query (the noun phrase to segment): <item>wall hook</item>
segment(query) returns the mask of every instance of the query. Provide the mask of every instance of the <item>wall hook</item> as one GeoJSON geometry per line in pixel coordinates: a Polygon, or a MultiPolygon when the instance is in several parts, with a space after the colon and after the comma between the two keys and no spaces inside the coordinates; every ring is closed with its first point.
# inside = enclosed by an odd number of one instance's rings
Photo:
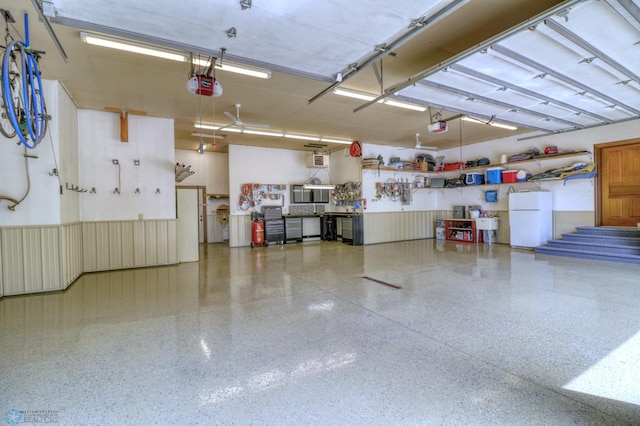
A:
{"type": "Polygon", "coordinates": [[[156,190],[156,194],[160,194],[161,193],[160,188],[157,188],[156,190]]]}
{"type": "Polygon", "coordinates": [[[55,168],[54,167],[50,173],[49,171],[49,175],[52,176],[58,176],[58,170],[55,168]]]}
{"type": "Polygon", "coordinates": [[[118,159],[112,159],[112,163],[115,165],[118,165],[119,163],[118,159]]]}
{"type": "Polygon", "coordinates": [[[135,194],[140,194],[141,192],[140,193],[140,188],[136,188],[135,190],[135,194]]]}
{"type": "Polygon", "coordinates": [[[140,161],[141,160],[137,159],[132,160],[134,161],[134,165],[138,166],[140,165],[140,161]]]}
{"type": "Polygon", "coordinates": [[[118,194],[118,195],[120,194],[120,190],[116,187],[113,192],[114,194],[118,194]]]}
{"type": "Polygon", "coordinates": [[[92,193],[97,193],[96,189],[94,188],[96,187],[92,187],[91,191],[89,192],[92,193]]]}

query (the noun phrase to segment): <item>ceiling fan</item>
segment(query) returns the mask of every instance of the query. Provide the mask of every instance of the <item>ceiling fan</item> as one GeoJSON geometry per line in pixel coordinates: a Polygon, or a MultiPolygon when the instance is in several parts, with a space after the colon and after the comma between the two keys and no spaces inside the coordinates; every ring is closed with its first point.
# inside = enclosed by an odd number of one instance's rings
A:
{"type": "Polygon", "coordinates": [[[240,112],[241,104],[235,104],[236,110],[236,114],[235,116],[229,112],[225,111],[224,114],[232,120],[232,122],[226,125],[221,127],[219,130],[229,127],[234,126],[244,128],[244,127],[267,128],[271,127],[267,124],[245,122],[240,119],[240,112]]]}
{"type": "Polygon", "coordinates": [[[419,139],[420,133],[417,133],[415,134],[416,138],[415,149],[435,150],[439,150],[438,149],[437,147],[429,146],[422,146],[422,142],[419,139]]]}

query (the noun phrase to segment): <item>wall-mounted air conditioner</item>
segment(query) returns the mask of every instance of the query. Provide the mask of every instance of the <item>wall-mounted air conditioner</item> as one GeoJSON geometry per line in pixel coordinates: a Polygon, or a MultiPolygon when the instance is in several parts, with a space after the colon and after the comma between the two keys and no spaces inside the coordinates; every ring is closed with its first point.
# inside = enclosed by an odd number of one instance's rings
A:
{"type": "Polygon", "coordinates": [[[330,167],[329,166],[329,155],[323,154],[312,154],[307,157],[307,167],[324,168],[330,167]]]}

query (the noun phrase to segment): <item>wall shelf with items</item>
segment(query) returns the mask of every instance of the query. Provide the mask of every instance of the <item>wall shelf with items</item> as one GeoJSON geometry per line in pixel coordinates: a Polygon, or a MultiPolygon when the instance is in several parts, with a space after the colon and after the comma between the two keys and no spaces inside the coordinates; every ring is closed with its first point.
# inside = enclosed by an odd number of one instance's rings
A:
{"type": "Polygon", "coordinates": [[[229,194],[206,194],[207,198],[212,199],[227,199],[229,198],[229,194]]]}

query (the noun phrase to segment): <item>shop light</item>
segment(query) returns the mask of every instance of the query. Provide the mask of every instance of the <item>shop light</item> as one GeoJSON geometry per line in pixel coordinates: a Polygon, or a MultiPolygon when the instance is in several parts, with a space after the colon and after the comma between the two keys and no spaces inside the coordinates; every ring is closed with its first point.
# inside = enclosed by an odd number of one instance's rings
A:
{"type": "Polygon", "coordinates": [[[216,134],[205,133],[197,132],[193,132],[192,131],[191,136],[198,137],[207,138],[220,139],[224,139],[224,135],[216,134]]]}
{"type": "MultiPolygon", "coordinates": [[[[260,78],[267,79],[271,78],[271,71],[266,69],[233,63],[227,61],[223,62],[219,60],[216,63],[216,68],[221,70],[250,76],[260,78]]],[[[209,61],[201,59],[195,58],[193,64],[198,66],[205,67],[209,65],[209,61]]]]}
{"type": "Polygon", "coordinates": [[[303,189],[334,189],[335,187],[335,185],[329,184],[303,184],[303,189]]]}
{"type": "Polygon", "coordinates": [[[464,121],[479,124],[489,125],[494,127],[501,128],[508,130],[517,130],[517,127],[515,126],[499,123],[491,121],[492,122],[486,122],[476,118],[467,116],[463,116],[462,119],[464,121]]]}
{"type": "MultiPolygon", "coordinates": [[[[334,94],[342,96],[349,97],[366,101],[371,101],[376,98],[376,96],[361,92],[345,89],[338,88],[333,90],[334,94]]],[[[381,103],[386,105],[422,112],[426,111],[426,108],[423,106],[406,102],[399,101],[391,99],[384,99],[379,101],[376,103],[381,103]]]]}
{"type": "Polygon", "coordinates": [[[151,56],[181,62],[186,62],[186,56],[181,53],[164,49],[149,46],[142,44],[101,35],[81,32],[80,35],[82,41],[88,44],[126,51],[139,54],[151,56]]]}
{"type": "MultiPolygon", "coordinates": [[[[167,49],[123,39],[93,33],[81,32],[80,35],[82,41],[88,44],[120,50],[145,55],[181,62],[189,62],[191,55],[180,51],[167,49]]],[[[218,62],[216,65],[219,69],[230,72],[266,79],[271,78],[271,71],[266,69],[227,62],[223,63],[218,62]]],[[[202,66],[206,66],[209,62],[195,59],[194,64],[202,66]]]]}
{"type": "Polygon", "coordinates": [[[244,129],[242,133],[256,135],[268,136],[279,137],[283,137],[283,132],[269,131],[262,130],[244,129]]]}
{"type": "Polygon", "coordinates": [[[384,99],[384,104],[396,107],[422,112],[426,111],[426,108],[423,106],[415,104],[388,99],[384,99]]]}
{"type": "Polygon", "coordinates": [[[295,134],[285,133],[284,136],[286,138],[297,139],[311,141],[320,141],[321,138],[318,136],[312,136],[295,134]]]}
{"type": "Polygon", "coordinates": [[[354,142],[351,140],[346,140],[330,138],[321,137],[320,140],[322,142],[332,143],[341,144],[351,145],[354,142]]]}

